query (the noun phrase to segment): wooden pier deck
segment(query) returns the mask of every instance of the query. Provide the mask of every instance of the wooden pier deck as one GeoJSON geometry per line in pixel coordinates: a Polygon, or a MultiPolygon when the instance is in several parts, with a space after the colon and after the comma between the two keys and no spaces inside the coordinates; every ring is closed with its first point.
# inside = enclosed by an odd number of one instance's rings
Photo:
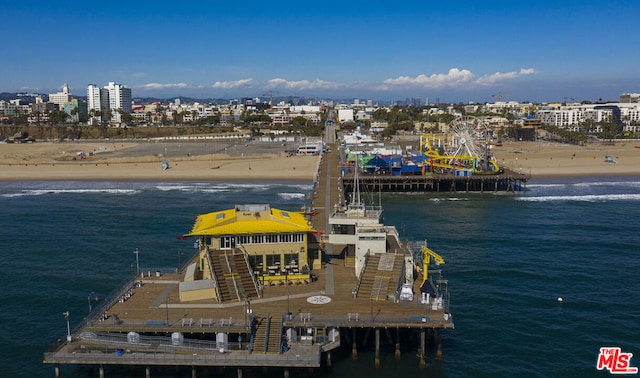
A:
{"type": "MultiPolygon", "coordinates": [[[[354,296],[354,290],[358,281],[353,267],[337,252],[341,249],[321,242],[324,253],[322,266],[312,267],[318,279],[306,284],[287,284],[263,287],[262,298],[249,298],[221,303],[206,301],[182,303],[179,298],[178,285],[184,273],[145,272],[144,277],[136,276],[127,282],[108,300],[73,330],[70,342],[63,341],[44,354],[44,363],[56,364],[56,376],[62,364],[99,365],[102,373],[103,365],[182,366],[256,367],[316,368],[321,366],[323,356],[347,341],[354,352],[357,348],[356,340],[366,337],[372,329],[379,349],[379,329],[396,329],[398,341],[401,332],[414,331],[420,333],[422,356],[425,352],[425,331],[438,332],[438,355],[440,355],[440,330],[454,328],[452,317],[445,311],[420,303],[418,294],[412,302],[401,302],[393,300],[373,300],[368,296],[354,296]],[[255,327],[258,323],[267,325],[284,343],[272,350],[248,350],[249,342],[259,339],[255,327]],[[296,342],[286,342],[287,330],[293,330],[296,342]],[[221,334],[226,341],[222,350],[219,341],[221,334]],[[138,335],[140,340],[129,340],[130,335],[138,335]],[[177,335],[185,339],[177,341],[172,338],[177,335]]],[[[315,229],[322,232],[327,230],[328,220],[334,205],[341,200],[340,175],[337,152],[329,152],[322,157],[313,193],[312,208],[317,214],[311,219],[315,229]]],[[[270,335],[259,335],[264,344],[270,335]]],[[[414,292],[419,293],[418,278],[414,286],[414,292]]],[[[399,354],[399,341],[396,345],[399,354]]]]}

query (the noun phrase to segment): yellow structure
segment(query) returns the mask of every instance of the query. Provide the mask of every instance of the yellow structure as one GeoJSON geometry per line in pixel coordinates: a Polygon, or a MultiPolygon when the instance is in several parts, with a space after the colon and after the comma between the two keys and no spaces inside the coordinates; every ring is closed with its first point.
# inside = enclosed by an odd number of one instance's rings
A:
{"type": "Polygon", "coordinates": [[[428,268],[431,262],[431,258],[433,258],[437,265],[446,264],[443,258],[435,252],[424,245],[421,249],[421,253],[423,258],[423,279],[421,284],[421,288],[428,279],[428,268]]]}
{"type": "MultiPolygon", "coordinates": [[[[316,248],[310,250],[309,245],[316,241],[312,236],[315,231],[303,213],[272,208],[267,204],[245,204],[229,209],[200,215],[196,218],[193,228],[185,237],[198,237],[198,261],[188,266],[180,290],[181,301],[215,298],[222,302],[224,281],[233,280],[240,282],[243,275],[249,275],[257,286],[299,280],[309,280],[312,267],[320,265],[320,254],[316,248]],[[215,264],[229,265],[224,274],[216,273],[222,271],[215,264]]],[[[236,300],[241,300],[242,293],[238,293],[236,300]]]]}

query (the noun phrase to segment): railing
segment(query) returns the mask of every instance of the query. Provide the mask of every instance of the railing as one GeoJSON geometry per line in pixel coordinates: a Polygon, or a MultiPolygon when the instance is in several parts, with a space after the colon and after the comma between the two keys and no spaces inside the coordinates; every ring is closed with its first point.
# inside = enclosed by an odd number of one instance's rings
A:
{"type": "Polygon", "coordinates": [[[194,319],[190,324],[184,322],[185,318],[177,319],[133,319],[119,320],[116,324],[112,324],[111,319],[104,322],[95,322],[90,324],[95,329],[108,329],[117,332],[122,332],[131,330],[143,332],[156,331],[161,329],[165,332],[176,331],[183,329],[190,332],[198,330],[198,328],[206,328],[242,330],[247,330],[246,324],[234,323],[232,318],[220,318],[220,322],[216,322],[211,318],[201,318],[197,320],[194,319]]]}
{"type": "Polygon", "coordinates": [[[353,293],[354,299],[357,295],[362,279],[364,275],[370,254],[370,253],[371,252],[367,251],[364,257],[364,262],[360,272],[359,271],[359,276],[355,287],[353,290],[352,295],[353,293]]]}
{"type": "Polygon", "coordinates": [[[221,293],[220,289],[213,266],[211,256],[208,247],[205,247],[205,252],[207,259],[209,267],[211,278],[213,282],[214,287],[219,304],[220,303],[222,299],[221,297],[221,293]]]}
{"type": "Polygon", "coordinates": [[[250,272],[256,293],[259,299],[260,297],[261,299],[261,291],[259,285],[258,280],[256,276],[253,272],[253,269],[249,263],[248,254],[248,253],[242,245],[238,245],[238,249],[243,253],[244,259],[245,262],[247,267],[247,271],[250,272]]]}
{"type": "Polygon", "coordinates": [[[271,318],[270,313],[267,313],[266,321],[265,338],[264,348],[263,352],[266,353],[268,352],[268,348],[271,322],[271,318]]]}
{"type": "Polygon", "coordinates": [[[315,367],[320,367],[320,356],[319,349],[314,348],[312,353],[294,353],[270,354],[238,352],[220,353],[215,350],[198,353],[183,354],[162,352],[144,353],[128,353],[124,351],[119,354],[114,352],[80,353],[59,352],[55,353],[47,352],[44,356],[44,363],[108,364],[115,365],[175,365],[255,367],[262,366],[315,367]]]}
{"type": "MultiPolygon", "coordinates": [[[[225,261],[234,287],[237,300],[239,301],[242,299],[239,290],[236,279],[237,275],[234,271],[229,260],[229,256],[225,251],[224,255],[225,261]]],[[[233,251],[232,253],[231,251],[232,255],[233,257],[233,251]]]]}
{"type": "MultiPolygon", "coordinates": [[[[279,354],[283,352],[284,347],[283,342],[284,344],[284,340],[282,336],[283,335],[279,335],[278,352],[279,354]]],[[[281,317],[280,319],[280,323],[279,328],[280,330],[284,329],[284,317],[281,317]]]]}
{"type": "Polygon", "coordinates": [[[338,316],[334,315],[310,315],[303,319],[299,317],[293,317],[291,321],[286,321],[284,326],[301,327],[352,327],[356,325],[360,327],[374,327],[388,325],[404,327],[449,328],[453,327],[452,317],[446,312],[434,312],[422,306],[423,313],[421,314],[419,306],[416,310],[416,314],[409,316],[397,316],[378,313],[372,313],[376,316],[362,316],[366,314],[347,313],[338,316]]]}

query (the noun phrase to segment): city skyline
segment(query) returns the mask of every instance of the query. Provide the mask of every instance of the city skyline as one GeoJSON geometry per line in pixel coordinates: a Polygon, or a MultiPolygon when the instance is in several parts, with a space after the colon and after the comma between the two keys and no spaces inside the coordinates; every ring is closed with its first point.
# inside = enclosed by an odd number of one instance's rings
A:
{"type": "Polygon", "coordinates": [[[87,85],[98,82],[119,82],[132,89],[133,96],[167,98],[180,96],[207,98],[259,97],[269,93],[305,97],[357,98],[392,101],[411,97],[446,102],[518,101],[617,100],[620,94],[640,91],[640,78],[635,67],[640,29],[635,20],[640,13],[640,3],[629,1],[588,2],[572,1],[556,2],[460,1],[455,3],[423,1],[393,4],[368,2],[306,4],[294,2],[201,4],[196,2],[177,3],[168,8],[151,2],[69,3],[36,2],[7,4],[2,29],[9,37],[2,52],[0,91],[55,93],[67,82],[73,95],[86,95],[87,85]]]}

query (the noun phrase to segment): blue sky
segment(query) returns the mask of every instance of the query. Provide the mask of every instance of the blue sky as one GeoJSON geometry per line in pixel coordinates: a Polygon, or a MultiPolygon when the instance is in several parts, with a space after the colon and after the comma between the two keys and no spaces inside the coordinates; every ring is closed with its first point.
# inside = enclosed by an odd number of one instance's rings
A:
{"type": "Polygon", "coordinates": [[[640,1],[384,1],[265,1],[258,3],[252,1],[92,2],[10,1],[2,7],[0,63],[0,91],[56,92],[67,82],[73,94],[85,95],[87,84],[107,85],[110,80],[131,87],[134,97],[168,97],[182,96],[229,98],[244,96],[255,97],[269,92],[285,95],[394,100],[416,97],[442,102],[493,101],[502,93],[502,100],[526,101],[617,100],[620,92],[640,93],[640,1]]]}

